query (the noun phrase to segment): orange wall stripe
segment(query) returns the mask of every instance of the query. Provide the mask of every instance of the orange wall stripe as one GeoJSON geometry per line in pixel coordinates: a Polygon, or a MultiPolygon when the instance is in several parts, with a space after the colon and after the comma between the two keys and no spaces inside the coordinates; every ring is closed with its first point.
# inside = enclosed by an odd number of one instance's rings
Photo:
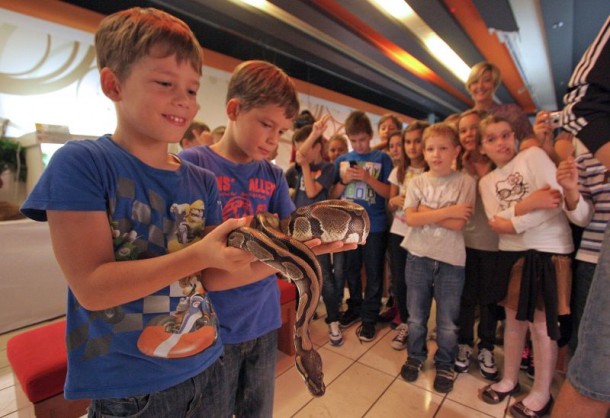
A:
{"type": "Polygon", "coordinates": [[[488,28],[477,9],[471,0],[443,0],[445,4],[475,45],[480,51],[487,61],[492,62],[500,68],[502,75],[502,82],[506,87],[517,103],[522,107],[525,112],[530,113],[535,112],[536,106],[530,94],[528,89],[518,71],[506,46],[499,41],[496,35],[490,33],[488,28]]]}
{"type": "Polygon", "coordinates": [[[312,0],[317,6],[336,18],[338,22],[349,28],[356,34],[379,49],[388,57],[405,69],[426,81],[436,85],[469,106],[473,105],[472,100],[456,88],[447,82],[409,53],[392,42],[376,31],[333,0],[312,0]]]}

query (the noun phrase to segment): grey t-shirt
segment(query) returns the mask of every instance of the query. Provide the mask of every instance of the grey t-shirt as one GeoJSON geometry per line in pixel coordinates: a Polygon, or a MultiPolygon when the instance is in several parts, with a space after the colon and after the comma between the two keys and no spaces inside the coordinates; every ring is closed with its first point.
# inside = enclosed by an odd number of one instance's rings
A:
{"type": "MultiPolygon", "coordinates": [[[[474,207],[475,201],[475,180],[470,176],[461,172],[456,172],[444,177],[436,177],[427,172],[412,179],[407,190],[405,201],[405,208],[411,208],[423,205],[432,209],[438,209],[459,204],[467,204],[474,207]]],[[[415,227],[409,227],[401,246],[415,256],[426,257],[449,264],[459,266],[464,266],[466,257],[464,239],[462,230],[453,230],[432,224],[415,227]]]]}

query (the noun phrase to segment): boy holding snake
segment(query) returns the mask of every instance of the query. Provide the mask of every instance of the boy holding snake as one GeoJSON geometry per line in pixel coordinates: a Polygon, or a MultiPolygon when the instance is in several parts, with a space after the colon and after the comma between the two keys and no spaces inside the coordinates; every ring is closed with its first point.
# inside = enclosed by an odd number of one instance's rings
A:
{"type": "Polygon", "coordinates": [[[162,11],[150,8],[131,8],[104,18],[96,32],[95,43],[102,92],[114,103],[117,114],[117,126],[114,133],[94,140],[71,141],[57,151],[22,208],[23,214],[35,220],[48,221],[55,255],[69,285],[67,315],[68,371],[64,394],[69,399],[92,399],[89,416],[135,416],[144,417],[227,416],[219,387],[223,381],[222,344],[218,338],[216,314],[199,282],[201,269],[228,265],[238,269],[252,260],[245,252],[226,246],[228,232],[245,224],[244,220],[231,219],[208,234],[210,226],[221,221],[214,175],[167,153],[168,143],[178,143],[199,108],[196,100],[203,58],[200,44],[185,23],[162,11]]]}
{"type": "MultiPolygon", "coordinates": [[[[181,152],[180,157],[216,173],[223,210],[223,219],[237,218],[267,211],[275,214],[281,219],[287,219],[295,209],[283,171],[265,159],[279,143],[280,137],[291,128],[294,117],[298,114],[299,106],[293,82],[280,68],[263,61],[246,61],[237,66],[229,82],[226,99],[227,127],[221,140],[213,145],[193,148],[181,152]]],[[[223,397],[228,403],[229,411],[236,416],[272,417],[273,408],[277,331],[281,324],[278,286],[275,279],[277,271],[257,261],[236,273],[210,269],[204,272],[204,282],[220,318],[220,335],[225,343],[224,364],[226,377],[223,386],[223,397]]],[[[318,239],[308,242],[309,247],[316,245],[315,252],[320,253],[355,248],[355,244],[332,243],[322,245],[318,239]]]]}

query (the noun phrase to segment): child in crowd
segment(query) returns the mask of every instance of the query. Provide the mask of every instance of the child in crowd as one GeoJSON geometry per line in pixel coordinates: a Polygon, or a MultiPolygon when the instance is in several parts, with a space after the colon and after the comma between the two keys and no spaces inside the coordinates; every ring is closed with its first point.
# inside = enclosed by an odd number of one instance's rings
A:
{"type": "Polygon", "coordinates": [[[341,134],[337,134],[332,136],[328,142],[327,147],[327,154],[329,162],[334,163],[339,156],[348,152],[348,142],[345,136],[341,134]]]}
{"type": "Polygon", "coordinates": [[[69,399],[92,399],[89,416],[183,417],[190,416],[227,416],[219,388],[224,380],[221,362],[222,344],[217,332],[217,317],[199,280],[201,269],[230,266],[240,270],[254,259],[242,251],[226,246],[227,232],[246,223],[242,220],[230,220],[209,234],[210,226],[222,221],[216,184],[213,174],[166,153],[168,144],[178,142],[199,109],[196,100],[203,59],[200,45],[187,25],[179,19],[155,9],[132,8],[108,16],[102,20],[94,38],[102,91],[114,102],[118,121],[115,133],[93,140],[71,141],[57,151],[22,208],[23,213],[35,220],[48,221],[55,254],[69,284],[67,315],[68,369],[64,395],[69,399]]]}
{"type": "Polygon", "coordinates": [[[349,307],[340,318],[340,325],[345,328],[362,318],[362,326],[356,331],[361,341],[372,341],[375,337],[376,331],[375,327],[380,311],[383,282],[383,273],[387,236],[386,200],[389,195],[388,177],[392,167],[391,159],[386,153],[371,149],[372,127],[368,117],[363,111],[353,111],[346,120],[345,129],[353,150],[337,158],[335,162],[335,184],[331,193],[334,198],[339,197],[353,201],[363,206],[367,211],[371,222],[370,233],[364,246],[360,246],[355,250],[335,255],[335,273],[339,275],[341,283],[345,283],[345,275],[347,275],[350,296],[347,302],[349,307]],[[362,295],[361,268],[364,263],[366,274],[366,284],[364,301],[362,295]],[[337,264],[345,267],[340,269],[337,264]]]}
{"type": "Polygon", "coordinates": [[[391,343],[392,347],[396,350],[406,349],[408,333],[407,289],[405,280],[406,250],[400,246],[407,231],[407,226],[403,207],[407,188],[409,183],[413,177],[424,172],[426,165],[423,155],[423,144],[422,140],[423,130],[429,126],[428,122],[414,121],[402,132],[396,131],[390,135],[390,147],[397,136],[402,145],[401,149],[402,157],[399,162],[393,169],[389,176],[390,188],[390,197],[388,201],[388,209],[393,213],[393,218],[389,238],[390,266],[393,280],[397,320],[396,328],[397,332],[391,343]]]}
{"type": "Polygon", "coordinates": [[[194,120],[189,126],[185,132],[179,143],[182,149],[187,149],[195,146],[204,145],[209,145],[211,142],[211,136],[210,129],[207,124],[200,121],[194,120]]]}
{"type": "MultiPolygon", "coordinates": [[[[499,377],[494,355],[498,308],[497,304],[504,296],[503,292],[497,292],[501,288],[496,281],[496,269],[498,245],[498,235],[490,229],[479,193],[477,193],[475,210],[463,230],[466,249],[465,282],[462,294],[459,319],[458,352],[455,362],[455,370],[460,373],[468,372],[474,344],[475,307],[479,305],[479,321],[477,331],[479,340],[477,357],[480,373],[484,378],[494,381],[499,377]]],[[[458,132],[464,155],[462,159],[464,171],[478,180],[492,170],[492,163],[487,156],[480,154],[478,147],[479,139],[479,123],[481,119],[481,112],[472,109],[463,113],[457,120],[458,132]]]]}
{"type": "MultiPolygon", "coordinates": [[[[323,143],[324,139],[322,135],[326,128],[329,117],[327,114],[312,125],[307,125],[297,130],[293,136],[293,141],[296,151],[296,164],[286,174],[286,178],[295,176],[295,193],[293,199],[297,208],[328,199],[329,191],[334,181],[334,168],[332,164],[324,161],[322,157],[323,143]]],[[[339,346],[343,344],[343,338],[339,323],[339,306],[342,300],[344,283],[336,280],[340,277],[334,275],[330,254],[324,254],[317,257],[322,270],[323,278],[322,296],[326,307],[326,322],[329,328],[329,341],[334,346],[339,346]]]]}
{"type": "Polygon", "coordinates": [[[502,303],[506,311],[506,321],[504,337],[504,375],[499,382],[489,385],[483,390],[482,397],[485,402],[495,404],[520,391],[518,376],[521,354],[529,327],[535,354],[535,377],[531,391],[524,399],[512,405],[510,409],[514,417],[541,416],[550,412],[552,401],[550,389],[558,353],[557,340],[560,336],[557,321],[558,315],[569,313],[569,305],[571,281],[571,262],[569,254],[573,251],[572,237],[568,222],[561,208],[561,199],[549,199],[547,204],[538,204],[534,198],[540,190],[558,189],[555,165],[540,147],[531,147],[517,154],[515,135],[511,125],[507,120],[494,116],[488,116],[480,122],[481,138],[480,150],[497,166],[494,170],[482,178],[479,183],[480,192],[491,228],[499,234],[499,252],[496,274],[501,274],[507,294],[502,303]]]}
{"type": "MultiPolygon", "coordinates": [[[[226,111],[228,118],[225,132],[220,141],[212,145],[193,148],[182,152],[179,157],[215,172],[223,208],[223,219],[237,218],[267,211],[278,215],[280,219],[286,219],[294,210],[283,171],[266,159],[278,143],[281,136],[292,127],[293,118],[297,115],[299,107],[293,82],[281,69],[264,61],[246,61],[237,66],[230,79],[226,99],[226,111]]],[[[220,333],[225,343],[224,362],[225,375],[223,399],[229,401],[229,410],[238,417],[245,416],[272,417],[277,340],[277,330],[281,324],[278,286],[276,282],[276,271],[261,263],[254,263],[237,273],[229,274],[221,270],[205,272],[204,279],[220,320],[220,333]]],[[[329,250],[341,250],[341,244],[320,246],[329,250]]]]}
{"type": "Polygon", "coordinates": [[[438,348],[434,356],[436,371],[434,390],[445,394],[452,390],[455,377],[453,370],[454,360],[457,352],[458,320],[461,294],[464,283],[464,268],[466,255],[462,230],[472,212],[475,201],[475,181],[470,175],[452,169],[460,153],[460,142],[451,124],[437,123],[425,129],[423,134],[424,156],[430,170],[410,180],[405,199],[406,222],[409,227],[401,245],[408,251],[405,274],[407,289],[407,304],[409,315],[408,358],[401,370],[401,375],[408,381],[415,381],[427,356],[426,338],[432,298],[436,300],[437,339],[438,348]]]}
{"type": "Polygon", "coordinates": [[[389,144],[389,133],[402,129],[402,123],[398,117],[393,114],[389,113],[381,116],[378,123],[378,134],[380,139],[379,143],[372,147],[372,149],[377,150],[388,152],[389,144]]]}

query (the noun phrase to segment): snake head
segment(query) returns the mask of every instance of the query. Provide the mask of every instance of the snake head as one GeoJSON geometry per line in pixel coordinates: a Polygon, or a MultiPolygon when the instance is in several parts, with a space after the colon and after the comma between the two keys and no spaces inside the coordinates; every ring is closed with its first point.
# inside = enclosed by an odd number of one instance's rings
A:
{"type": "Polygon", "coordinates": [[[297,354],[295,361],[296,368],[302,376],[308,389],[312,395],[318,397],[325,394],[325,385],[323,379],[324,375],[322,371],[322,361],[320,355],[314,350],[305,350],[301,355],[297,354]]]}

